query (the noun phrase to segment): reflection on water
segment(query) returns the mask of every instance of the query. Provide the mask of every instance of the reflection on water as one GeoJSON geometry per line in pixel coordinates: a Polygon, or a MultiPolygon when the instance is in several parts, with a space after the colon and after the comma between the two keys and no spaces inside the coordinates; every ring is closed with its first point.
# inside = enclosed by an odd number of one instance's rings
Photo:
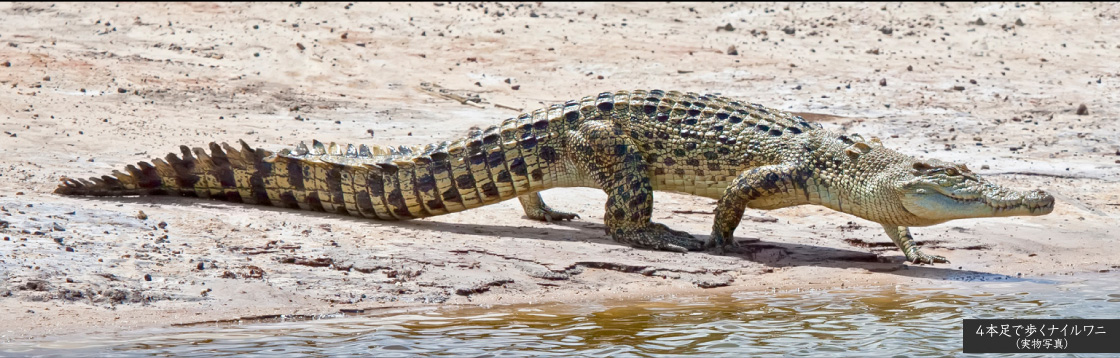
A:
{"type": "MultiPolygon", "coordinates": [[[[709,297],[670,298],[636,302],[491,307],[342,317],[334,319],[240,325],[214,325],[135,332],[62,343],[38,342],[23,347],[0,347],[0,353],[16,354],[171,355],[195,355],[216,356],[250,353],[291,356],[357,354],[382,357],[428,355],[471,356],[512,355],[599,356],[638,355],[642,356],[715,355],[738,356],[904,356],[911,357],[960,355],[962,318],[1120,318],[1120,274],[1065,281],[972,282],[922,288],[893,287],[793,292],[751,292],[709,297]]],[[[1046,355],[1052,357],[1077,355],[1046,355]]]]}

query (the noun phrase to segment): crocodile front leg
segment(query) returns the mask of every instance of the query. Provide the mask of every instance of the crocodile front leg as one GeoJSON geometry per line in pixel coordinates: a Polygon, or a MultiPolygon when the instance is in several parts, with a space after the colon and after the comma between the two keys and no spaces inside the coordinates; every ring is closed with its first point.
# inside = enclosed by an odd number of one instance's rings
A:
{"type": "Polygon", "coordinates": [[[531,219],[549,222],[565,220],[572,220],[579,217],[578,214],[555,210],[551,208],[544,203],[543,199],[539,193],[520,195],[518,198],[527,216],[531,219]]]}
{"type": "Polygon", "coordinates": [[[884,229],[888,235],[896,245],[896,246],[902,250],[908,260],[914,263],[922,263],[926,264],[941,263],[950,263],[945,257],[933,255],[928,255],[922,252],[916,244],[909,231],[908,227],[883,224],[884,229]]]}
{"type": "Polygon", "coordinates": [[[574,164],[578,166],[607,193],[605,220],[608,233],[617,241],[638,247],[681,252],[692,250],[702,250],[704,242],[686,233],[670,229],[662,224],[651,222],[653,199],[653,194],[648,165],[639,150],[622,131],[597,121],[588,121],[569,134],[568,152],[574,164]]]}
{"type": "Polygon", "coordinates": [[[711,237],[707,246],[721,252],[725,246],[735,246],[733,235],[742,218],[746,207],[761,209],[773,209],[802,204],[797,195],[801,195],[801,186],[797,184],[796,170],[790,165],[771,165],[753,169],[742,174],[730,183],[717,204],[711,237]]]}

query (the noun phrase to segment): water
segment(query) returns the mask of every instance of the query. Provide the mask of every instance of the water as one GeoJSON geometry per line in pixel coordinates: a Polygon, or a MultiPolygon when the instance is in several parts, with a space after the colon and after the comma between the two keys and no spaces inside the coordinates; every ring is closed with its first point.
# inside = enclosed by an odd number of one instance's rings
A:
{"type": "MultiPolygon", "coordinates": [[[[783,356],[832,357],[863,356],[936,357],[961,355],[961,327],[963,318],[1120,318],[1120,273],[1070,279],[935,283],[933,287],[888,287],[786,292],[748,292],[701,297],[681,297],[642,301],[452,309],[431,309],[420,312],[402,311],[327,319],[266,323],[204,325],[35,342],[0,347],[0,355],[88,355],[111,356],[160,355],[189,356],[229,356],[250,353],[272,356],[329,356],[356,354],[383,357],[429,355],[460,356],[674,356],[686,355],[723,356],[783,356]]],[[[1090,356],[1094,355],[1050,354],[1045,357],[1090,356]]]]}

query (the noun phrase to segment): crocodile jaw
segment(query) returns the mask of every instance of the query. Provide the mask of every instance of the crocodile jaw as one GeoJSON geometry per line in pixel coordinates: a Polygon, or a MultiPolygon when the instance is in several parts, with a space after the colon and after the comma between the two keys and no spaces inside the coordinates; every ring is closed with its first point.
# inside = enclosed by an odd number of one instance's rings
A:
{"type": "Polygon", "coordinates": [[[1010,190],[990,183],[984,183],[980,185],[963,188],[942,187],[934,185],[922,186],[905,190],[903,196],[903,204],[907,211],[920,218],[929,221],[933,224],[956,219],[1016,216],[1035,216],[1049,214],[1054,208],[1054,197],[1041,190],[1023,192],[1010,190]]]}

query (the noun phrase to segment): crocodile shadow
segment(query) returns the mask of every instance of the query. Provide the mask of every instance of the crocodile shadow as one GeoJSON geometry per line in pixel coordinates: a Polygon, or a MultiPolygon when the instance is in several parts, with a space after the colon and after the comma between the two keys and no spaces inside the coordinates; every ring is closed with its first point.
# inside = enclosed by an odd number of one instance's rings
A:
{"type": "MultiPolygon", "coordinates": [[[[950,263],[933,266],[906,264],[903,255],[881,256],[870,252],[784,242],[741,240],[739,247],[730,249],[721,255],[736,257],[771,267],[819,266],[846,269],[855,268],[903,276],[951,281],[987,281],[1053,283],[1054,281],[951,268],[950,263]]],[[[332,213],[256,205],[248,205],[218,201],[203,201],[193,198],[164,196],[160,197],[146,197],[86,197],[82,199],[121,203],[151,204],[186,207],[203,205],[223,208],[244,207],[275,213],[293,214],[312,218],[340,220],[364,224],[385,225],[421,231],[437,231],[466,235],[519,238],[563,242],[591,242],[628,248],[631,246],[612,241],[607,235],[604,224],[586,221],[569,221],[555,222],[550,225],[566,229],[558,230],[548,227],[454,223],[429,220],[382,221],[332,213]]],[[[694,235],[698,238],[708,240],[710,235],[694,235]]],[[[697,252],[691,254],[715,254],[697,252]]]]}
{"type": "Polygon", "coordinates": [[[818,266],[845,269],[858,268],[873,272],[888,273],[901,276],[963,282],[984,281],[1017,282],[1028,282],[1050,284],[1057,282],[1044,279],[1012,276],[1000,274],[955,268],[951,264],[919,265],[908,263],[900,252],[896,255],[882,256],[871,252],[802,244],[760,240],[741,243],[739,247],[729,249],[724,255],[731,256],[773,267],[818,266]]]}

